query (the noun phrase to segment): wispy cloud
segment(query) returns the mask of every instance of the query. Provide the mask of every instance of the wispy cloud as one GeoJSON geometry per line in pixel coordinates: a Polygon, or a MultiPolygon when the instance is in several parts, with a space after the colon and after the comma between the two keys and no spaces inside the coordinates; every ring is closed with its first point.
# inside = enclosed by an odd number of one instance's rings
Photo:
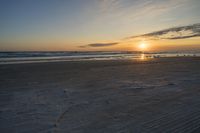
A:
{"type": "Polygon", "coordinates": [[[176,39],[183,39],[195,37],[199,37],[200,35],[200,23],[196,24],[184,26],[177,27],[165,29],[163,30],[153,32],[141,35],[133,36],[126,38],[128,39],[132,39],[141,37],[146,38],[153,39],[151,40],[167,39],[173,40],[176,39]]]}
{"type": "Polygon", "coordinates": [[[101,11],[103,11],[105,15],[106,14],[116,18],[120,18],[120,20],[128,20],[132,21],[141,19],[147,17],[152,17],[157,16],[169,11],[173,10],[182,6],[188,2],[190,0],[167,0],[163,1],[157,0],[137,0],[139,1],[131,0],[98,0],[100,3],[101,11]]]}
{"type": "Polygon", "coordinates": [[[80,46],[79,46],[80,48],[97,47],[105,47],[112,46],[120,44],[123,44],[124,41],[140,38],[143,38],[151,40],[159,40],[164,39],[169,40],[184,39],[196,37],[200,37],[200,23],[196,23],[198,24],[195,24],[184,26],[175,27],[162,30],[153,32],[140,35],[133,36],[122,39],[121,41],[108,43],[93,43],[80,46]]]}
{"type": "Polygon", "coordinates": [[[118,42],[113,42],[115,43],[94,43],[80,46],[78,46],[82,48],[95,47],[104,47],[113,46],[118,44],[118,42]]]}

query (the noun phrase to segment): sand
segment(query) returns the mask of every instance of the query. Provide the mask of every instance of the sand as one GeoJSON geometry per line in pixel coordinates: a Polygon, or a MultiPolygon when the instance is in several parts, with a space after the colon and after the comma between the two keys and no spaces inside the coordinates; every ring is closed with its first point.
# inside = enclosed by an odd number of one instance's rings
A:
{"type": "Polygon", "coordinates": [[[39,63],[4,65],[0,65],[0,132],[3,133],[162,133],[200,133],[200,57],[180,57],[178,58],[165,58],[151,59],[140,61],[129,60],[107,61],[86,61],[39,63]]]}

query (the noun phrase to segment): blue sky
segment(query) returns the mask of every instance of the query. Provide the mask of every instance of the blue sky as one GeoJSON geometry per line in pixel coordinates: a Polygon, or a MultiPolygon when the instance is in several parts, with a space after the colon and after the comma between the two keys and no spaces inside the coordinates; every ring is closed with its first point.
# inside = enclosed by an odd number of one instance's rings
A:
{"type": "Polygon", "coordinates": [[[130,36],[147,33],[172,27],[194,24],[200,22],[199,12],[200,12],[200,0],[0,0],[0,50],[54,50],[74,50],[79,49],[79,45],[102,42],[103,43],[107,42],[111,43],[130,36]]]}

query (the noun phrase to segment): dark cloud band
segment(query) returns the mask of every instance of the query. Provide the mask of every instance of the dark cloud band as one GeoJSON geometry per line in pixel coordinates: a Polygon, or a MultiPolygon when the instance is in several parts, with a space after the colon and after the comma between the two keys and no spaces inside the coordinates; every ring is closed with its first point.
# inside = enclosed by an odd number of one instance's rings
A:
{"type": "Polygon", "coordinates": [[[129,37],[128,39],[132,39],[140,37],[148,38],[153,39],[159,40],[160,39],[167,39],[171,40],[178,39],[183,39],[195,37],[199,37],[200,35],[200,23],[199,23],[197,24],[196,24],[185,26],[171,28],[159,31],[149,33],[141,35],[129,37]]]}
{"type": "Polygon", "coordinates": [[[80,45],[81,48],[92,47],[104,47],[116,45],[119,43],[117,42],[113,43],[97,43],[89,44],[81,46],[80,45]]]}

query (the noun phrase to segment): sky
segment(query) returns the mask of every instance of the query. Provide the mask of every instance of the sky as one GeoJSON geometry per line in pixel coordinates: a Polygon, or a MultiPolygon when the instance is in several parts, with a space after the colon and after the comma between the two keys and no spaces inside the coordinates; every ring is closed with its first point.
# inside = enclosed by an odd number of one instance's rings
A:
{"type": "Polygon", "coordinates": [[[139,46],[144,43],[147,51],[200,51],[200,18],[199,14],[200,10],[200,0],[0,0],[0,51],[125,51],[134,51],[141,50],[139,46]]]}

